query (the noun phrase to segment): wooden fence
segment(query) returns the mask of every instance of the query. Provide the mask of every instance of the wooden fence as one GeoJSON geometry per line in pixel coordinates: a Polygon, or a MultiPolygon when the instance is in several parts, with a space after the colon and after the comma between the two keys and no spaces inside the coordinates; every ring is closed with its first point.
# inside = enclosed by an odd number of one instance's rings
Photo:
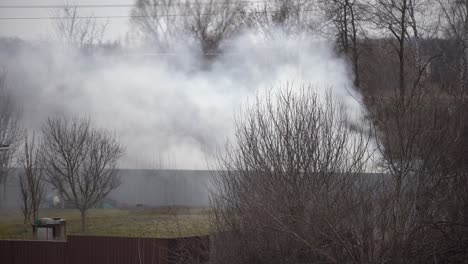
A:
{"type": "Polygon", "coordinates": [[[46,241],[0,240],[0,263],[5,264],[119,264],[163,264],[176,263],[180,260],[190,258],[196,263],[203,263],[208,261],[209,237],[193,237],[169,239],[149,238],[112,237],[90,236],[68,236],[66,241],[46,241]]]}

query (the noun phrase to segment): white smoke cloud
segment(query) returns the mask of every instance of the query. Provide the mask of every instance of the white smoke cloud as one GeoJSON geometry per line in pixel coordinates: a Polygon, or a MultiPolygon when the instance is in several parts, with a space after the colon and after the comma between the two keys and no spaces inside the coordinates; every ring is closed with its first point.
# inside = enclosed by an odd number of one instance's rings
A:
{"type": "Polygon", "coordinates": [[[335,96],[344,103],[353,116],[361,117],[361,107],[355,98],[359,98],[359,94],[349,95],[353,91],[352,78],[347,64],[334,53],[333,44],[315,36],[289,35],[280,31],[266,36],[249,33],[244,34],[231,41],[223,47],[223,54],[204,62],[200,53],[188,45],[183,45],[171,54],[163,54],[140,50],[136,52],[126,49],[108,54],[86,55],[73,48],[67,48],[49,43],[19,48],[15,53],[0,49],[0,62],[8,71],[8,83],[21,107],[24,124],[29,129],[40,130],[42,122],[49,116],[58,114],[90,116],[97,126],[113,130],[126,147],[127,154],[122,161],[121,167],[153,168],[168,167],[182,169],[204,169],[212,160],[215,152],[233,132],[233,122],[235,114],[246,101],[258,92],[286,82],[293,82],[297,87],[309,83],[323,90],[330,88],[335,96]]]}

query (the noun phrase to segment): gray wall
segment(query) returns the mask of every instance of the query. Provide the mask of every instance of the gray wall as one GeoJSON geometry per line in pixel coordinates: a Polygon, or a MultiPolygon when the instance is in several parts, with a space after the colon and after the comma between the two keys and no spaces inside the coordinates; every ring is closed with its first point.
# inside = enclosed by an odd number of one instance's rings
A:
{"type": "MultiPolygon", "coordinates": [[[[125,169],[119,171],[122,183],[119,187],[111,192],[107,198],[113,200],[118,207],[134,207],[138,204],[149,207],[170,206],[209,206],[208,186],[210,185],[212,177],[212,171],[168,170],[133,170],[125,169]]],[[[19,184],[17,175],[20,170],[13,170],[8,180],[5,193],[2,185],[0,193],[0,208],[19,208],[20,196],[19,184]]],[[[49,191],[52,188],[48,187],[49,191]]]]}
{"type": "Polygon", "coordinates": [[[135,206],[138,204],[151,207],[166,206],[209,206],[208,187],[211,181],[212,171],[167,170],[121,170],[121,186],[112,192],[108,198],[115,200],[120,206],[135,206]]]}

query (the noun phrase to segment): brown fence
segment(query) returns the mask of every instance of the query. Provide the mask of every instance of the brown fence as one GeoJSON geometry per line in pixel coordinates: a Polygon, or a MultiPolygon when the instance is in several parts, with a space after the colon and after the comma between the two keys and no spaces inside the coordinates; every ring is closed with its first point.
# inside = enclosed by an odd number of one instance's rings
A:
{"type": "Polygon", "coordinates": [[[13,240],[0,240],[0,263],[5,264],[106,264],[162,264],[175,263],[182,259],[191,258],[199,263],[207,262],[209,241],[208,237],[194,237],[170,239],[146,238],[112,237],[90,236],[68,236],[68,241],[35,241],[13,240]]]}
{"type": "Polygon", "coordinates": [[[65,263],[66,242],[42,241],[22,241],[4,240],[0,240],[0,263],[9,264],[18,264],[49,263],[53,264],[60,263],[65,263]]]}

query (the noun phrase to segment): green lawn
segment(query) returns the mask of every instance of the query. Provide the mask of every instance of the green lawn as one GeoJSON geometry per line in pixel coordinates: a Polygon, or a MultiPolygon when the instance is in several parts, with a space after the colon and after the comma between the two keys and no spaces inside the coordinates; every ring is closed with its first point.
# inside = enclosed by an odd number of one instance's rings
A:
{"type": "MultiPolygon", "coordinates": [[[[205,209],[173,208],[159,208],[155,209],[140,209],[130,210],[108,209],[95,209],[89,210],[87,220],[87,235],[116,236],[149,237],[161,237],[165,238],[187,236],[204,235],[209,233],[209,210],[205,209]]],[[[23,224],[22,217],[19,212],[2,212],[0,216],[0,239],[30,239],[32,232],[31,226],[23,224]]],[[[83,234],[80,230],[81,224],[80,215],[77,210],[69,209],[44,209],[40,211],[40,217],[61,217],[67,219],[67,234],[83,234]]]]}

